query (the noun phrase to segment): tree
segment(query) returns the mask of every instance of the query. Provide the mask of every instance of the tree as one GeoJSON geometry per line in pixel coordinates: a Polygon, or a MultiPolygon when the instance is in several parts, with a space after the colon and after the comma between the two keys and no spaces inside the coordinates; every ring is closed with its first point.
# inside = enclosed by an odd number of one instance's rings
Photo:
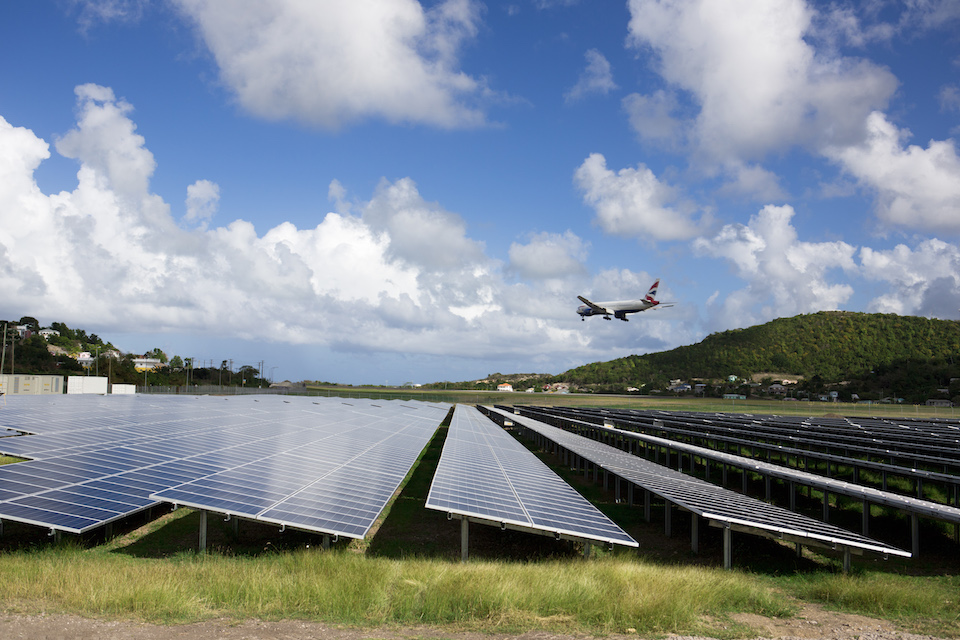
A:
{"type": "Polygon", "coordinates": [[[184,368],[184,363],[179,355],[175,355],[170,361],[170,368],[174,370],[174,371],[178,371],[184,368]]]}

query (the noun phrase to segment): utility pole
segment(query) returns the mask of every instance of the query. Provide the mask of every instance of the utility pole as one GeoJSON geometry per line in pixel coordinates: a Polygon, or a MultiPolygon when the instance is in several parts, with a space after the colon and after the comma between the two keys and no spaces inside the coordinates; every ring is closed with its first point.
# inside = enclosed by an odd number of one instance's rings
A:
{"type": "Polygon", "coordinates": [[[4,322],[2,354],[0,354],[0,375],[2,375],[4,371],[5,358],[6,348],[6,341],[7,329],[8,323],[4,322]]]}

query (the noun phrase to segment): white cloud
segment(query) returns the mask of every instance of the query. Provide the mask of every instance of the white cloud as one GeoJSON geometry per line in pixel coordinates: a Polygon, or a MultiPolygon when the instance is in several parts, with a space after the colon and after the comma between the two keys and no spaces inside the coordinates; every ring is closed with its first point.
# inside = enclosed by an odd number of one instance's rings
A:
{"type": "Polygon", "coordinates": [[[636,93],[631,94],[623,99],[622,106],[627,113],[630,125],[641,139],[653,141],[663,146],[678,149],[684,147],[687,142],[685,132],[682,121],[672,115],[678,108],[678,102],[675,93],[659,90],[648,96],[636,93]]]}
{"type": "Polygon", "coordinates": [[[613,79],[611,66],[608,60],[597,49],[591,49],[586,52],[587,67],[581,74],[576,84],[564,96],[567,102],[577,101],[590,94],[599,94],[604,95],[618,88],[613,79]]]}
{"type": "Polygon", "coordinates": [[[587,259],[588,245],[569,229],[563,234],[555,234],[544,232],[532,236],[527,244],[512,243],[509,250],[510,268],[519,274],[521,278],[535,280],[563,279],[568,277],[585,275],[586,269],[583,263],[587,259]]]}
{"type": "Polygon", "coordinates": [[[218,64],[222,79],[245,109],[260,117],[275,120],[289,119],[332,130],[354,121],[374,117],[394,123],[418,123],[445,128],[472,127],[484,124],[485,114],[473,104],[484,90],[483,83],[458,70],[458,52],[464,42],[476,36],[481,8],[472,0],[445,0],[426,9],[416,0],[249,0],[240,7],[210,0],[173,0],[183,13],[195,22],[199,33],[218,64]]]}
{"type": "Polygon", "coordinates": [[[806,42],[814,13],[803,0],[734,0],[722,3],[699,0],[630,0],[629,44],[640,51],[651,49],[656,55],[657,70],[669,86],[689,93],[699,108],[691,127],[696,147],[706,157],[722,163],[732,158],[744,162],[761,159],[768,153],[797,145],[815,148],[826,143],[844,143],[861,137],[861,124],[871,110],[884,107],[896,88],[896,80],[888,70],[861,59],[824,56],[806,42]]]}
{"type": "Polygon", "coordinates": [[[391,256],[407,263],[433,271],[467,268],[483,260],[484,249],[482,244],[467,237],[465,223],[460,216],[446,211],[437,203],[426,202],[420,195],[414,182],[409,177],[393,183],[384,180],[379,184],[373,197],[363,208],[363,220],[373,229],[388,232],[390,239],[389,251],[391,256]]]}
{"type": "MultiPolygon", "coordinates": [[[[0,286],[7,308],[26,309],[33,315],[108,332],[175,333],[308,345],[353,353],[417,354],[457,358],[537,360],[550,370],[610,355],[617,336],[583,334],[577,314],[574,283],[586,285],[581,263],[588,247],[576,234],[537,234],[511,248],[510,284],[505,280],[505,266],[487,256],[483,244],[469,237],[463,218],[423,198],[410,178],[381,183],[370,200],[336,213],[327,213],[315,228],[301,229],[285,221],[259,235],[252,223],[240,219],[208,230],[204,224],[185,229],[176,224],[166,203],[149,188],[156,162],[130,118],[133,109],[103,86],[78,87],[78,124],[56,146],[79,162],[77,188],[48,196],[39,189],[33,174],[50,153],[49,145],[28,129],[13,127],[0,117],[0,286]],[[560,270],[569,286],[558,286],[543,267],[560,270]]],[[[188,187],[193,219],[203,221],[217,199],[217,185],[200,179],[188,187]]],[[[350,196],[336,180],[328,192],[344,204],[350,196]]]]}
{"type": "Polygon", "coordinates": [[[199,180],[187,187],[186,212],[184,218],[185,222],[196,223],[205,226],[215,215],[219,207],[220,190],[217,184],[207,180],[199,180]]]}
{"type": "Polygon", "coordinates": [[[776,174],[757,165],[742,165],[738,163],[731,163],[728,169],[728,173],[733,179],[720,190],[724,194],[749,196],[765,202],[783,200],[787,197],[780,186],[780,182],[776,174]]]}
{"type": "Polygon", "coordinates": [[[960,247],[935,239],[921,241],[913,250],[902,243],[890,250],[882,251],[865,248],[860,251],[863,275],[870,280],[886,282],[892,287],[891,291],[876,298],[870,302],[868,309],[873,312],[931,316],[947,319],[957,319],[960,308],[960,247]]]}
{"type": "Polygon", "coordinates": [[[953,140],[931,141],[926,149],[915,145],[903,146],[904,141],[911,135],[890,123],[882,113],[874,112],[866,121],[866,137],[860,145],[826,148],[826,155],[838,163],[865,187],[876,193],[878,214],[883,222],[904,227],[953,233],[960,231],[960,161],[953,140]]]}
{"type": "Polygon", "coordinates": [[[72,0],[73,5],[79,10],[78,21],[81,31],[86,32],[97,23],[116,22],[134,22],[140,20],[150,0],[72,0]]]}
{"type": "Polygon", "coordinates": [[[774,318],[838,308],[852,296],[853,290],[849,284],[831,284],[828,277],[831,270],[838,268],[855,274],[857,268],[853,259],[856,248],[844,242],[811,243],[799,241],[796,230],[790,223],[795,211],[791,207],[767,205],[745,225],[728,225],[712,238],[697,238],[693,244],[694,251],[701,255],[725,259],[731,263],[737,276],[747,282],[746,288],[733,293],[724,300],[715,319],[718,328],[742,327],[764,322],[774,318]]]}
{"type": "Polygon", "coordinates": [[[960,88],[956,85],[946,85],[941,90],[939,97],[940,106],[942,111],[960,111],[960,88]]]}
{"type": "Polygon", "coordinates": [[[574,179],[577,186],[584,194],[584,201],[596,210],[597,221],[606,233],[625,236],[635,236],[647,240],[674,240],[690,238],[698,233],[697,224],[692,220],[688,205],[678,202],[673,188],[659,181],[653,173],[643,163],[634,168],[625,168],[616,173],[607,168],[605,156],[593,152],[575,172],[574,179]]]}

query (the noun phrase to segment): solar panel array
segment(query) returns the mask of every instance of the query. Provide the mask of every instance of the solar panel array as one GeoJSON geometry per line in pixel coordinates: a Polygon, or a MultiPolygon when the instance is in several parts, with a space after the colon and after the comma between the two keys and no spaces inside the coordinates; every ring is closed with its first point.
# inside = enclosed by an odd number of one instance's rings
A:
{"type": "Polygon", "coordinates": [[[0,453],[28,458],[28,462],[0,466],[0,517],[68,532],[82,533],[165,501],[319,532],[363,538],[448,412],[450,405],[434,403],[264,396],[37,396],[9,398],[0,411],[0,426],[33,435],[0,438],[0,453]]]}
{"type": "Polygon", "coordinates": [[[705,461],[712,461],[758,473],[764,476],[815,488],[822,491],[846,496],[871,503],[895,508],[903,512],[939,519],[947,522],[960,523],[960,508],[878,489],[873,487],[817,474],[759,460],[682,442],[582,421],[569,416],[581,414],[537,408],[523,407],[515,409],[525,415],[547,421],[558,417],[566,423],[586,427],[601,437],[611,436],[616,441],[638,441],[650,445],[689,454],[691,460],[697,457],[705,461]]]}
{"type": "Polygon", "coordinates": [[[735,525],[757,531],[780,535],[809,544],[845,547],[906,556],[910,554],[884,543],[729,490],[692,477],[622,451],[613,447],[538,421],[499,409],[488,408],[487,411],[520,425],[617,476],[622,478],[712,522],[735,525]]]}
{"type": "Polygon", "coordinates": [[[587,540],[637,547],[638,543],[559,477],[513,437],[472,407],[457,405],[426,503],[427,508],[480,520],[587,540]]]}
{"type": "Polygon", "coordinates": [[[643,410],[601,410],[586,408],[565,408],[560,411],[574,413],[585,419],[613,420],[625,427],[643,430],[657,429],[659,425],[684,439],[695,436],[732,437],[750,443],[789,446],[808,451],[812,456],[819,452],[861,457],[899,467],[903,474],[921,474],[920,464],[946,475],[960,476],[960,422],[953,420],[925,420],[905,418],[813,417],[643,410]]]}

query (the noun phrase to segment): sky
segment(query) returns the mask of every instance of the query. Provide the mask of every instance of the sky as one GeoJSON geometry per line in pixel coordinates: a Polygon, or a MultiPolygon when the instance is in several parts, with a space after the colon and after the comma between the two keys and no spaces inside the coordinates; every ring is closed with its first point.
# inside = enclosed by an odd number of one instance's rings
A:
{"type": "Polygon", "coordinates": [[[713,333],[826,309],[960,319],[960,3],[955,0],[816,2],[801,0],[423,0],[7,0],[0,10],[0,317],[64,323],[108,339],[124,352],[162,351],[204,363],[262,366],[268,378],[390,385],[480,379],[492,373],[559,373],[578,365],[693,344],[713,333]],[[595,301],[640,298],[658,277],[660,299],[675,306],[634,314],[628,323],[577,316],[578,294],[595,301]]]}

